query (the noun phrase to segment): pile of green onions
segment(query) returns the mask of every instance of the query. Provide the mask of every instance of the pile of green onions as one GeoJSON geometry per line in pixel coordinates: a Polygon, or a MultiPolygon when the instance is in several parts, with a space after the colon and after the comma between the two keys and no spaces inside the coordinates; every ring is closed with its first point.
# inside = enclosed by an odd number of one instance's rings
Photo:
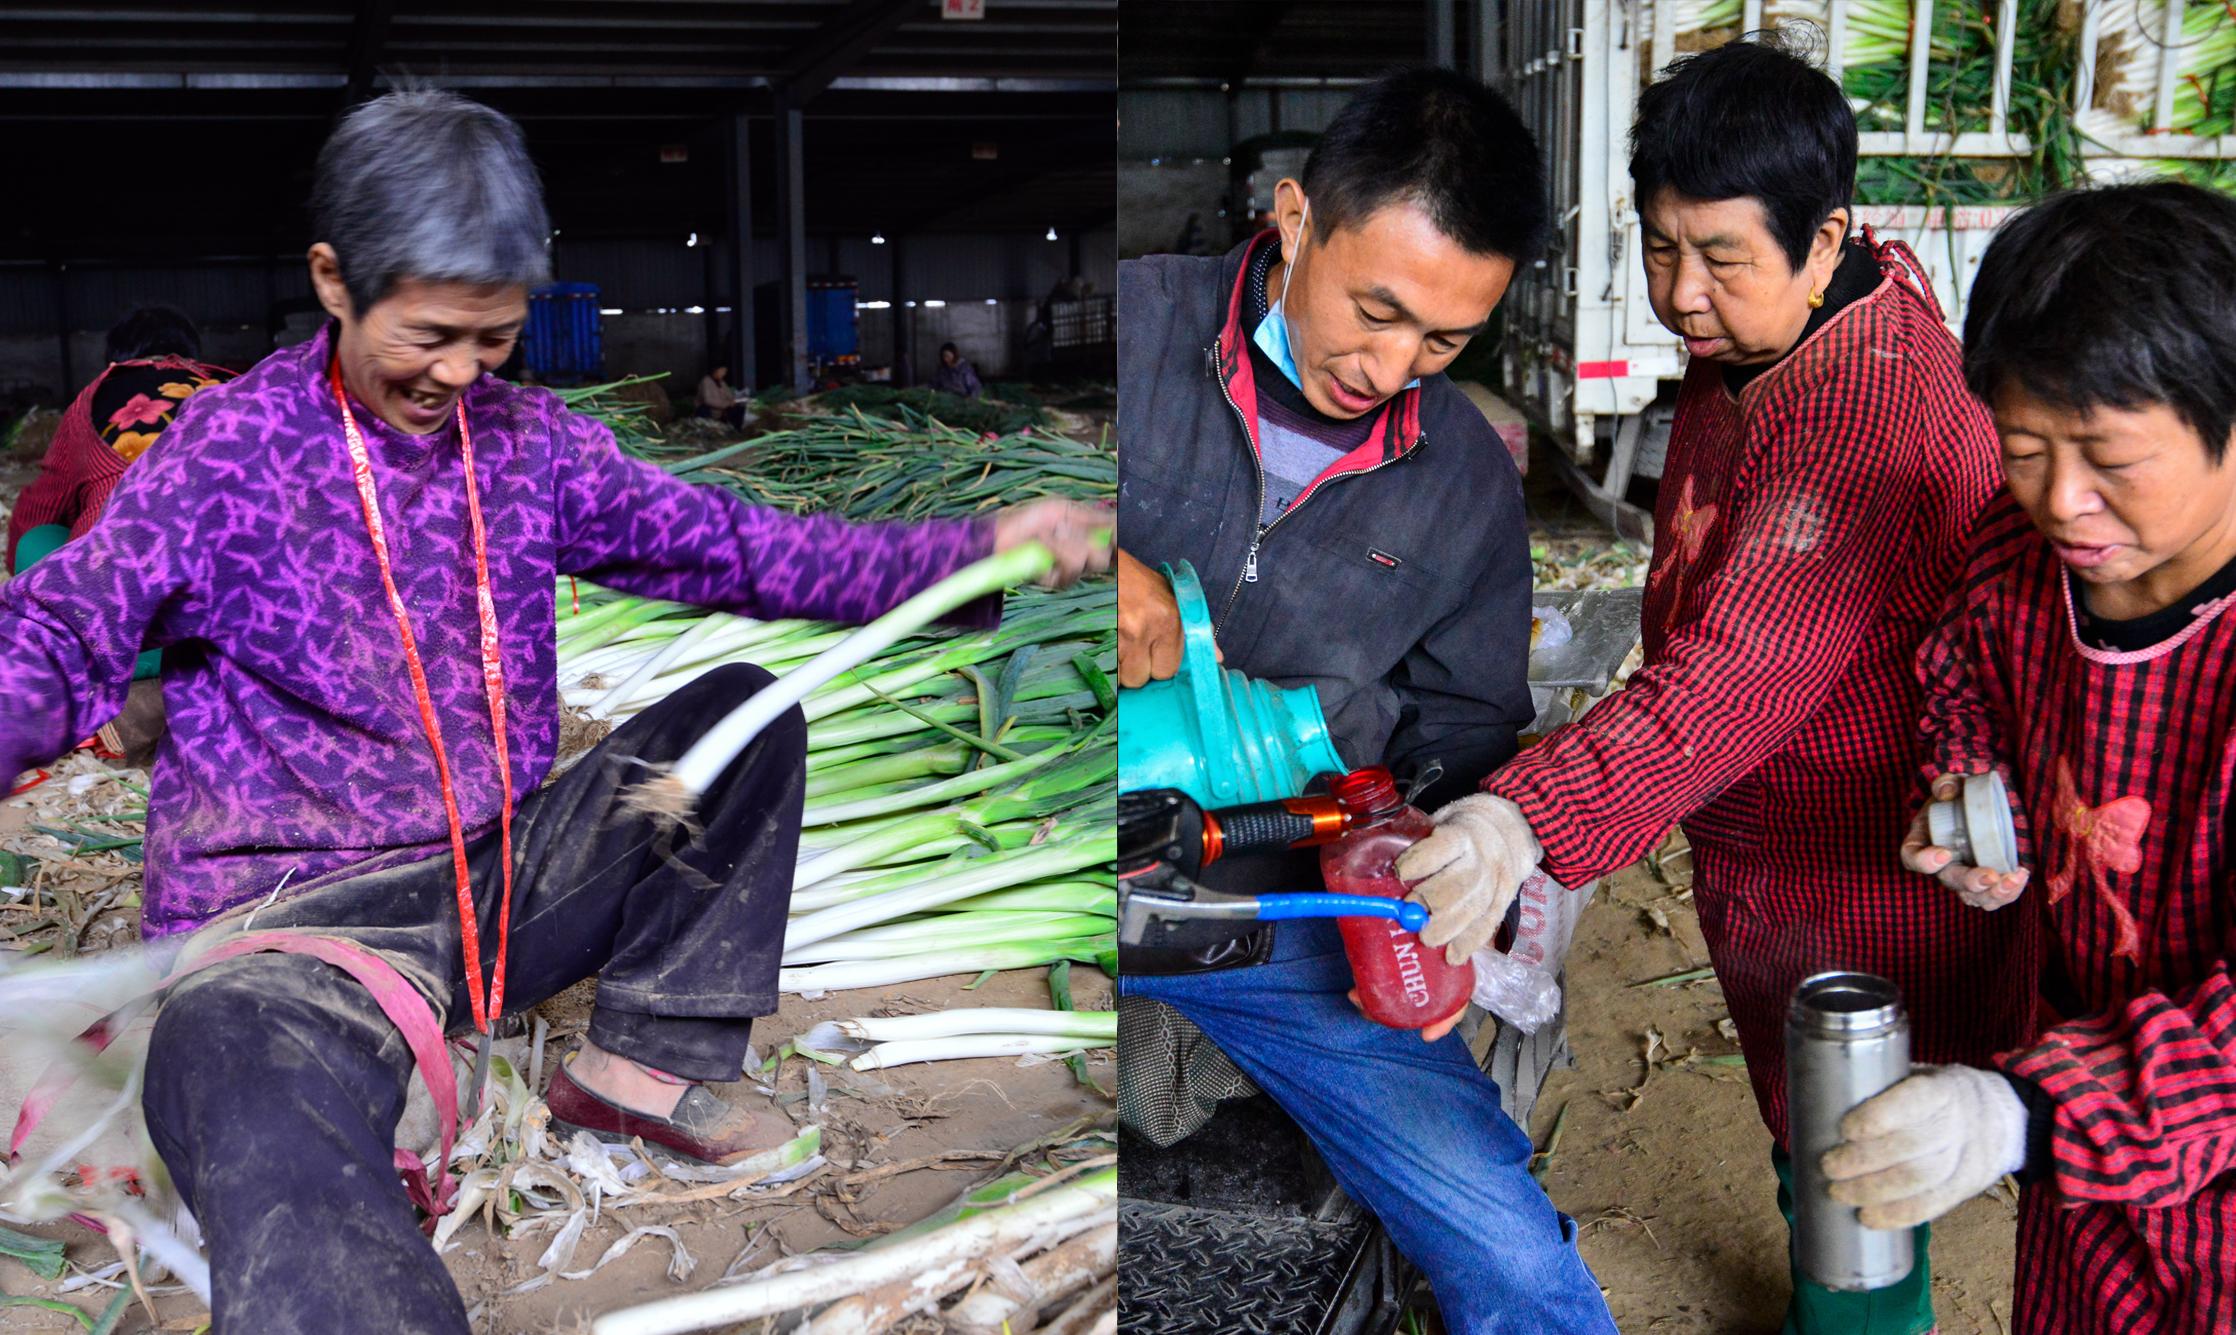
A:
{"type": "MultiPolygon", "coordinates": [[[[1052,495],[1092,502],[1116,498],[1115,458],[1109,449],[1036,428],[1004,436],[983,435],[922,419],[903,424],[854,412],[695,454],[673,444],[623,440],[624,447],[687,480],[724,486],[753,503],[801,511],[829,511],[857,519],[967,515],[1052,495]]],[[[578,410],[596,410],[595,401],[578,410]]]]}
{"type": "MultiPolygon", "coordinates": [[[[963,632],[935,625],[908,631],[870,660],[809,690],[801,704],[808,723],[806,806],[779,988],[805,994],[1071,961],[1115,967],[1115,585],[1099,580],[1058,592],[1028,586],[1010,593],[997,629],[963,632]]],[[[1115,494],[1115,462],[1109,451],[1046,435],[988,440],[938,427],[919,429],[855,418],[786,432],[664,465],[683,477],[732,489],[754,502],[868,518],[966,514],[1049,494],[1092,498],[1115,494]]],[[[575,749],[717,666],[750,661],[784,678],[852,635],[851,629],[806,621],[762,622],[561,581],[557,589],[559,683],[575,749]]],[[[669,450],[655,441],[636,450],[655,460],[669,450]]],[[[604,416],[595,397],[577,408],[604,416]]]]}
{"type": "MultiPolygon", "coordinates": [[[[817,688],[801,706],[809,721],[806,807],[781,987],[809,993],[1074,959],[1099,964],[1113,949],[1113,880],[1115,589],[1102,582],[1055,593],[1033,589],[1013,594],[1002,626],[989,632],[912,635],[873,662],[817,688]]],[[[724,663],[750,661],[782,676],[846,633],[817,623],[764,623],[585,588],[579,616],[562,586],[559,652],[562,699],[572,713],[616,723],[724,663]]]]}

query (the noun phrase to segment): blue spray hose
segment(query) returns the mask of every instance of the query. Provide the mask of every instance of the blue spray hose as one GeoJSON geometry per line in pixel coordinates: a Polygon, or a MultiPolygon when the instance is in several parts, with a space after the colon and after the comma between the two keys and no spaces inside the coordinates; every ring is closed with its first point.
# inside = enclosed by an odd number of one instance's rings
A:
{"type": "Polygon", "coordinates": [[[1429,908],[1414,901],[1373,896],[1331,893],[1288,893],[1258,896],[1258,920],[1273,920],[1353,916],[1395,919],[1406,930],[1418,932],[1428,923],[1429,908]]]}

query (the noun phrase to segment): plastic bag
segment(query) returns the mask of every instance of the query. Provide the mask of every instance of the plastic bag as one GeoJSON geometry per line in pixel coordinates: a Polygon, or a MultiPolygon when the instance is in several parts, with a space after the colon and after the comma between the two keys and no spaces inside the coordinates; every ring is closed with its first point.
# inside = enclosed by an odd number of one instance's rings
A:
{"type": "Polygon", "coordinates": [[[1597,884],[1593,882],[1580,891],[1570,891],[1538,870],[1530,873],[1516,893],[1521,907],[1512,947],[1506,953],[1487,947],[1472,957],[1477,979],[1471,1000],[1525,1032],[1534,1033],[1560,1014],[1562,995],[1559,981],[1578,917],[1597,884]]]}
{"type": "Polygon", "coordinates": [[[1573,627],[1564,613],[1551,605],[1535,605],[1532,609],[1534,628],[1532,652],[1542,652],[1558,649],[1569,643],[1574,637],[1573,627]]]}

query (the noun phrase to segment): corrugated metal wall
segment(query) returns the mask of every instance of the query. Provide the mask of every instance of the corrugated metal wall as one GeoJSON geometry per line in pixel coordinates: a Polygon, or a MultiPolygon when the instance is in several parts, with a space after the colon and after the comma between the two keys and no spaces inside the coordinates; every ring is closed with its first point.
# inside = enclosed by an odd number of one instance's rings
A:
{"type": "Polygon", "coordinates": [[[275,260],[213,261],[175,268],[72,265],[58,273],[39,266],[0,266],[0,334],[54,333],[57,317],[55,290],[59,280],[69,324],[76,329],[103,329],[134,306],[150,303],[170,303],[207,325],[264,325],[272,303],[311,296],[305,264],[299,257],[275,260]]]}
{"type": "MultiPolygon", "coordinates": [[[[175,305],[205,325],[265,325],[273,302],[308,299],[310,290],[303,260],[287,256],[270,260],[206,261],[172,268],[71,266],[58,274],[42,266],[0,265],[0,335],[52,334],[57,326],[56,283],[61,283],[68,323],[77,330],[101,330],[137,303],[161,302],[175,305]]],[[[950,300],[1040,298],[1070,271],[1070,237],[1048,243],[1043,234],[915,236],[907,245],[910,297],[950,300]]],[[[635,311],[703,304],[708,294],[705,246],[689,247],[681,235],[671,241],[570,239],[562,235],[555,248],[556,277],[598,284],[603,305],[635,311]]],[[[836,239],[837,270],[858,278],[864,300],[892,300],[892,247],[871,245],[866,233],[836,239]]],[[[1082,237],[1082,267],[1100,292],[1115,289],[1115,230],[1103,229],[1082,237]]],[[[808,269],[816,275],[832,271],[832,239],[811,236],[807,249],[808,269]]],[[[773,238],[756,241],[755,272],[765,281],[777,274],[777,249],[773,238]]]]}
{"type": "MultiPolygon", "coordinates": [[[[1039,233],[1011,235],[924,235],[906,240],[907,297],[955,300],[1038,298],[1070,273],[1070,238],[1049,242],[1039,233]]],[[[676,242],[567,240],[563,235],[556,249],[556,275],[564,280],[597,283],[603,305],[635,311],[702,304],[707,294],[705,250],[676,242]]],[[[893,245],[874,245],[867,232],[835,238],[809,237],[806,266],[811,274],[845,273],[859,281],[862,300],[894,300],[893,245]]],[[[1114,228],[1084,235],[1081,259],[1086,276],[1103,292],[1115,285],[1116,241],[1114,228]]],[[[779,271],[775,240],[760,239],[755,244],[754,269],[759,281],[770,281],[779,271]]]]}

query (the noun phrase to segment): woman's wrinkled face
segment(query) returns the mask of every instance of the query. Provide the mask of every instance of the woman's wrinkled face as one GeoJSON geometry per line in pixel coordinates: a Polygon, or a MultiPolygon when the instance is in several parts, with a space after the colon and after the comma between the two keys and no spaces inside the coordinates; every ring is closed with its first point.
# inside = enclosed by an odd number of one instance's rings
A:
{"type": "Polygon", "coordinates": [[[325,309],[339,321],[338,356],[345,383],[352,395],[390,426],[413,436],[436,433],[454,416],[458,399],[484,372],[493,372],[509,358],[527,316],[527,290],[519,284],[482,285],[450,281],[400,280],[386,296],[361,313],[353,311],[332,247],[321,243],[311,249],[313,283],[325,309]]]}
{"type": "Polygon", "coordinates": [[[1732,366],[1774,362],[1793,348],[1808,320],[1810,295],[1824,291],[1837,265],[1849,218],[1845,210],[1836,210],[1817,231],[1805,263],[1796,270],[1771,231],[1762,203],[1751,197],[1709,201],[1693,200],[1666,189],[1640,209],[1649,300],[1660,323],[1683,339],[1689,354],[1732,366]]]}
{"type": "Polygon", "coordinates": [[[2049,403],[2014,385],[2005,385],[1992,402],[2008,488],[2069,569],[2090,588],[2091,610],[2116,620],[2141,616],[2171,605],[2236,557],[2236,465],[2226,453],[2218,463],[2209,457],[2201,436],[2173,408],[2160,403],[2127,410],[2103,404],[2087,411],[2049,403]]]}

